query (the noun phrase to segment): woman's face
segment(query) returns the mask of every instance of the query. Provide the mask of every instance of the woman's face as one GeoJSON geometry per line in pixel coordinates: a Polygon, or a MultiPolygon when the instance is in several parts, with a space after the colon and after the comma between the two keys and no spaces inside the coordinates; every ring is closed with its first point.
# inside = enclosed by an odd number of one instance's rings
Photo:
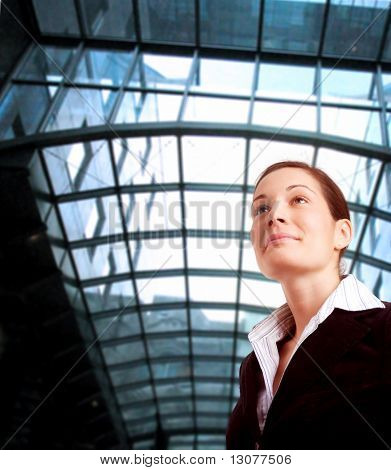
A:
{"type": "Polygon", "coordinates": [[[286,279],[293,275],[307,274],[318,271],[323,271],[329,267],[333,272],[338,262],[339,250],[346,245],[340,246],[341,236],[339,229],[341,221],[335,222],[330,213],[319,184],[309,173],[299,168],[281,168],[270,173],[260,181],[253,196],[251,239],[260,271],[268,278],[278,280],[286,279]],[[288,234],[295,238],[283,238],[267,244],[268,236],[278,233],[288,234]]]}

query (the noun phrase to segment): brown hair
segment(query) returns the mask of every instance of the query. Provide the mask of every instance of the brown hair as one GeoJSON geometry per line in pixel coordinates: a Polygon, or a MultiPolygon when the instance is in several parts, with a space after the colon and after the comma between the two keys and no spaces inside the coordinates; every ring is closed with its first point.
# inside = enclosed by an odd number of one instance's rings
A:
{"type": "MultiPolygon", "coordinates": [[[[254,193],[258,184],[268,174],[279,169],[289,167],[296,168],[300,168],[306,171],[318,181],[327,204],[331,215],[335,221],[342,219],[346,219],[351,220],[348,205],[344,196],[340,188],[323,170],[311,166],[304,162],[287,160],[275,163],[266,168],[257,179],[254,190],[254,193]]],[[[340,250],[338,264],[340,279],[344,275],[345,267],[341,261],[341,259],[347,248],[347,246],[340,250]]]]}

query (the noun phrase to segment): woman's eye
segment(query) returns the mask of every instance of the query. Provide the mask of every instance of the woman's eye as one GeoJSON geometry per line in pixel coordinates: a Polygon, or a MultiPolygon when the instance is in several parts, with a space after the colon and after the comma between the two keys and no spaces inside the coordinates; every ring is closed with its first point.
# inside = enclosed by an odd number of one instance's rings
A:
{"type": "MultiPolygon", "coordinates": [[[[263,213],[263,208],[268,208],[269,206],[265,204],[262,204],[254,210],[254,214],[255,216],[259,214],[257,213],[263,213]]],[[[300,196],[297,196],[293,198],[292,201],[299,200],[304,200],[306,203],[306,199],[305,198],[300,196]]]]}

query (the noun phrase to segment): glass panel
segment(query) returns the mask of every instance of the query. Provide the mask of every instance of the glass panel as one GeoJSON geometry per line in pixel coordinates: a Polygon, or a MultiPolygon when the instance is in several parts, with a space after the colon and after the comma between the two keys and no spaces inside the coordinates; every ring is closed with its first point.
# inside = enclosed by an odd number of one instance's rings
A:
{"type": "Polygon", "coordinates": [[[197,333],[193,333],[192,337],[193,355],[206,355],[227,356],[232,354],[233,346],[233,337],[229,338],[217,338],[214,340],[209,337],[201,337],[195,336],[197,333]]]}
{"type": "Polygon", "coordinates": [[[189,43],[194,44],[195,40],[195,21],[194,2],[191,0],[173,0],[157,5],[155,0],[139,0],[138,3],[141,28],[141,36],[144,41],[167,42],[189,43]]]}
{"type": "Polygon", "coordinates": [[[391,212],[391,166],[389,162],[385,166],[380,185],[378,192],[375,199],[374,206],[375,207],[383,211],[391,212]]]}
{"type": "MultiPolygon", "coordinates": [[[[92,317],[99,340],[103,341],[115,338],[120,338],[128,336],[141,335],[140,322],[137,313],[129,314],[122,312],[113,317],[101,318],[92,317]]],[[[134,359],[132,356],[127,359],[129,361],[134,359]]],[[[135,380],[141,380],[138,376],[135,380]]]]}
{"type": "Polygon", "coordinates": [[[218,397],[222,399],[230,397],[230,390],[231,386],[230,383],[207,383],[195,381],[195,387],[196,393],[200,398],[204,395],[214,396],[218,397]]]}
{"type": "Polygon", "coordinates": [[[79,128],[83,127],[107,124],[107,120],[116,97],[116,92],[105,89],[98,90],[94,89],[76,89],[73,88],[64,90],[61,102],[55,111],[51,115],[45,131],[51,131],[72,128],[79,128]]]}
{"type": "Polygon", "coordinates": [[[239,254],[239,240],[226,238],[187,237],[188,267],[190,268],[226,269],[229,270],[238,268],[239,254]]]}
{"type": "Polygon", "coordinates": [[[248,312],[243,310],[239,310],[238,327],[238,331],[248,334],[255,326],[257,324],[266,318],[270,314],[248,312]]]}
{"type": "Polygon", "coordinates": [[[305,99],[309,101],[316,101],[316,92],[314,92],[315,84],[315,67],[293,65],[262,63],[260,65],[256,95],[264,97],[275,97],[293,99],[305,99]]]}
{"type": "Polygon", "coordinates": [[[372,256],[384,262],[391,263],[391,252],[390,248],[391,232],[391,223],[385,220],[371,216],[367,224],[363,241],[361,247],[361,252],[366,255],[372,256]]]}
{"type": "Polygon", "coordinates": [[[164,310],[158,309],[160,310],[150,310],[143,312],[142,318],[143,318],[144,329],[146,333],[157,333],[171,331],[183,331],[188,328],[187,319],[187,315],[186,310],[178,309],[172,309],[164,310]]]}
{"type": "Polygon", "coordinates": [[[369,204],[381,165],[381,161],[370,158],[367,158],[326,148],[320,148],[318,153],[317,166],[327,172],[341,189],[347,201],[365,205],[369,204]]]}
{"type": "Polygon", "coordinates": [[[77,16],[73,0],[62,0],[60,3],[56,0],[33,0],[33,4],[39,27],[41,32],[45,34],[70,35],[76,35],[80,34],[77,16]]]}
{"type": "Polygon", "coordinates": [[[322,68],[321,73],[321,98],[323,102],[332,102],[338,104],[345,104],[378,105],[376,86],[376,74],[371,72],[367,72],[355,70],[342,70],[326,68],[322,68]]]}
{"type": "Polygon", "coordinates": [[[383,55],[382,60],[389,62],[391,61],[391,28],[388,27],[388,30],[385,42],[382,57],[383,55]]]}
{"type": "Polygon", "coordinates": [[[252,345],[249,341],[247,337],[246,339],[238,339],[237,341],[236,354],[241,357],[246,357],[251,351],[252,353],[253,349],[252,345]]]}
{"type": "Polygon", "coordinates": [[[260,268],[258,266],[254,249],[252,245],[251,240],[247,240],[243,243],[242,256],[242,270],[245,271],[256,272],[256,273],[260,272],[260,268]]]}
{"type": "Polygon", "coordinates": [[[196,137],[190,136],[182,138],[184,180],[187,182],[233,183],[238,184],[243,184],[245,154],[245,139],[232,138],[226,137],[196,137]]]}
{"type": "Polygon", "coordinates": [[[325,36],[324,50],[324,54],[336,56],[344,55],[345,57],[364,58],[374,60],[378,53],[381,40],[387,17],[384,10],[388,8],[389,4],[389,0],[384,0],[365,2],[353,2],[350,0],[331,0],[325,36]]]}
{"type": "Polygon", "coordinates": [[[0,104],[0,139],[11,139],[35,133],[42,119],[45,115],[51,103],[52,98],[58,87],[50,87],[30,85],[13,85],[0,104]]]}
{"type": "Polygon", "coordinates": [[[170,89],[183,90],[187,81],[192,61],[191,57],[148,54],[143,53],[139,56],[135,70],[129,83],[129,86],[148,87],[158,89],[170,89]]]}
{"type": "Polygon", "coordinates": [[[181,206],[180,195],[178,191],[168,191],[164,192],[132,193],[128,195],[122,195],[122,200],[129,232],[163,230],[174,229],[181,228],[182,224],[181,217],[181,206]]]}
{"type": "Polygon", "coordinates": [[[165,430],[172,430],[174,431],[178,429],[184,429],[193,428],[194,426],[194,421],[192,417],[193,416],[185,417],[166,417],[162,416],[161,418],[162,426],[165,430]]]}
{"type": "Polygon", "coordinates": [[[236,296],[238,280],[237,277],[227,277],[193,276],[189,276],[189,282],[190,300],[198,302],[202,301],[221,302],[229,302],[234,303],[236,300],[236,296]]]}
{"type": "Polygon", "coordinates": [[[137,92],[125,92],[115,120],[116,123],[135,122],[177,121],[182,97],[181,95],[176,95],[152,93],[145,93],[141,94],[137,92]]]}
{"type": "MultiPolygon", "coordinates": [[[[364,227],[365,218],[365,214],[350,210],[351,220],[353,228],[353,237],[349,245],[348,246],[348,250],[352,251],[357,249],[357,246],[358,240],[364,227]]],[[[347,264],[349,261],[347,258],[346,260],[347,264]]]]}
{"type": "Polygon", "coordinates": [[[257,45],[257,35],[259,19],[259,0],[201,0],[200,5],[200,14],[201,44],[231,46],[255,49],[257,45]]]}
{"type": "Polygon", "coordinates": [[[135,271],[153,270],[154,271],[164,265],[164,269],[170,269],[183,268],[183,242],[182,237],[172,237],[168,238],[160,238],[130,241],[129,243],[131,251],[134,272],[135,271]]]}
{"type": "Polygon", "coordinates": [[[254,63],[250,62],[231,60],[205,59],[201,58],[198,63],[193,83],[191,89],[198,92],[206,92],[250,95],[252,87],[254,71],[254,63]]]}
{"type": "Polygon", "coordinates": [[[109,187],[114,185],[108,146],[106,141],[87,141],[82,143],[78,143],[62,146],[46,148],[43,152],[48,169],[53,188],[56,194],[64,194],[79,191],[109,187]]]}
{"type": "Polygon", "coordinates": [[[319,44],[322,27],[325,4],[325,0],[292,1],[280,0],[265,0],[263,24],[263,33],[261,50],[275,50],[291,52],[299,52],[316,54],[319,48],[319,44]]]}
{"type": "MultiPolygon", "coordinates": [[[[185,298],[185,289],[184,278],[181,276],[171,276],[169,277],[161,277],[137,279],[137,287],[140,303],[151,304],[183,301],[185,298]]],[[[164,265],[161,269],[165,269],[164,265]]]]}
{"type": "Polygon", "coordinates": [[[279,283],[272,281],[266,281],[243,278],[241,280],[240,299],[240,303],[245,304],[251,304],[270,309],[270,313],[274,309],[280,306],[286,302],[285,296],[282,287],[279,283]]]}
{"type": "MultiPolygon", "coordinates": [[[[170,357],[177,356],[185,356],[189,354],[189,340],[187,336],[179,336],[179,335],[174,338],[170,338],[170,340],[158,338],[147,337],[147,344],[149,353],[151,358],[154,358],[162,356],[170,357]]],[[[174,394],[174,389],[172,389],[170,395],[174,394]]],[[[175,382],[171,385],[176,388],[175,382]]],[[[162,387],[171,387],[166,385],[162,387]]],[[[157,389],[161,387],[158,385],[157,389]]],[[[161,396],[160,392],[157,394],[161,396]]]]}
{"type": "Polygon", "coordinates": [[[252,122],[256,124],[292,129],[297,129],[309,131],[316,131],[316,106],[309,106],[298,104],[289,104],[279,103],[263,102],[255,101],[252,122]]]}
{"type": "MultiPolygon", "coordinates": [[[[252,139],[250,144],[250,159],[248,169],[248,184],[254,186],[263,170],[273,163],[284,160],[296,160],[311,164],[314,152],[314,146],[281,142],[274,139],[272,140],[252,139]]],[[[251,220],[247,216],[248,225],[246,225],[246,231],[251,230],[251,220]]],[[[250,204],[247,205],[246,215],[250,215],[250,207],[252,199],[252,193],[251,195],[250,204]]]]}
{"type": "MultiPolygon", "coordinates": [[[[220,413],[229,413],[229,400],[221,400],[215,401],[209,400],[205,400],[197,399],[196,402],[196,408],[198,413],[211,413],[215,412],[220,413]]],[[[220,437],[216,435],[198,435],[198,441],[213,440],[219,440],[220,437]]],[[[207,373],[207,368],[206,363],[201,362],[200,365],[207,373]]],[[[224,363],[216,363],[215,366],[218,367],[224,363]]],[[[224,367],[228,365],[230,370],[232,364],[224,364],[224,367]]],[[[197,365],[198,361],[195,361],[195,368],[197,365]]]]}
{"type": "MultiPolygon", "coordinates": [[[[159,401],[159,407],[160,413],[165,414],[169,414],[173,413],[174,414],[178,412],[186,414],[187,413],[191,413],[193,410],[193,405],[192,401],[188,400],[183,400],[179,401],[174,399],[172,402],[163,401],[159,401]]],[[[179,441],[179,437],[183,437],[183,441],[188,441],[190,436],[185,435],[183,436],[176,436],[179,441]]]]}
{"type": "Polygon", "coordinates": [[[131,421],[136,421],[145,417],[147,419],[155,415],[156,411],[156,407],[154,406],[148,406],[150,405],[143,406],[139,405],[138,407],[133,407],[130,409],[124,410],[123,409],[122,414],[125,420],[131,424],[131,421]]]}
{"type": "Polygon", "coordinates": [[[178,169],[177,140],[174,136],[158,136],[154,137],[140,137],[127,139],[113,140],[113,148],[117,171],[119,176],[119,181],[121,185],[145,184],[155,184],[171,182],[177,182],[179,178],[178,169]]]}
{"type": "Polygon", "coordinates": [[[235,310],[219,309],[205,309],[195,308],[191,310],[191,318],[192,326],[193,330],[218,331],[228,331],[233,332],[235,319],[235,310]]]}
{"type": "Polygon", "coordinates": [[[81,239],[87,239],[93,237],[111,235],[117,233],[122,233],[122,227],[120,221],[118,205],[116,196],[108,196],[99,198],[85,199],[77,201],[67,202],[59,204],[60,213],[61,213],[68,237],[70,241],[81,239]]]}
{"type": "Polygon", "coordinates": [[[114,387],[121,385],[127,384],[140,381],[149,380],[150,378],[149,370],[147,366],[143,364],[141,365],[135,365],[129,366],[125,369],[117,370],[113,370],[112,368],[108,368],[111,379],[114,387]]]}
{"type": "MultiPolygon", "coordinates": [[[[156,364],[152,364],[153,375],[155,380],[171,378],[174,379],[180,377],[189,377],[190,373],[190,363],[187,359],[183,361],[173,361],[156,364]]],[[[174,411],[177,413],[189,411],[186,406],[180,406],[174,411]]],[[[160,412],[164,413],[161,409],[160,407],[160,412]]],[[[167,413],[170,411],[166,411],[167,413]]]]}
{"type": "Polygon", "coordinates": [[[81,3],[82,11],[86,21],[88,34],[93,36],[110,37],[124,39],[130,39],[134,40],[136,38],[134,29],[133,8],[132,2],[128,0],[113,0],[109,1],[103,0],[79,0],[81,3]]]}
{"type": "Polygon", "coordinates": [[[244,123],[247,122],[249,102],[246,100],[240,100],[217,98],[194,97],[190,96],[187,101],[184,118],[185,121],[220,122],[244,123]]]}
{"type": "Polygon", "coordinates": [[[372,266],[361,262],[357,262],[354,269],[353,274],[371,290],[377,298],[378,297],[381,301],[389,301],[389,288],[391,281],[391,271],[382,270],[377,267],[372,266]]]}
{"type": "Polygon", "coordinates": [[[205,230],[217,230],[232,231],[241,230],[242,222],[241,217],[242,205],[242,193],[229,193],[210,191],[203,192],[197,191],[185,191],[186,227],[205,230]]]}
{"type": "Polygon", "coordinates": [[[334,107],[322,107],[321,126],[321,131],[327,134],[331,134],[352,139],[380,145],[382,144],[380,125],[380,116],[378,112],[352,109],[345,109],[334,107]]]}
{"type": "Polygon", "coordinates": [[[93,249],[87,248],[74,249],[73,254],[80,278],[85,279],[129,272],[129,266],[127,258],[125,244],[121,242],[95,246],[93,249]]]}
{"type": "MultiPolygon", "coordinates": [[[[117,309],[122,309],[135,304],[135,300],[133,286],[130,280],[117,282],[109,284],[102,284],[83,288],[90,313],[108,310],[117,309]]],[[[132,359],[131,355],[128,360],[132,359]]]]}
{"type": "Polygon", "coordinates": [[[391,73],[382,73],[382,83],[384,99],[386,102],[387,107],[390,107],[391,103],[391,73]]]}
{"type": "Polygon", "coordinates": [[[156,421],[152,421],[154,422],[146,422],[139,424],[131,424],[126,426],[127,432],[128,430],[129,435],[132,439],[136,439],[138,435],[151,434],[155,434],[157,425],[156,421]]]}
{"type": "Polygon", "coordinates": [[[121,85],[126,72],[130,65],[133,55],[132,53],[116,51],[94,50],[86,50],[75,72],[73,77],[76,82],[87,83],[91,83],[105,85],[121,85]]]}
{"type": "Polygon", "coordinates": [[[110,366],[110,365],[122,363],[127,361],[132,360],[142,359],[145,355],[143,344],[143,342],[139,341],[133,341],[129,342],[115,346],[106,346],[102,345],[102,351],[106,361],[106,364],[110,366]]]}
{"type": "Polygon", "coordinates": [[[175,382],[174,380],[168,384],[157,384],[156,389],[158,398],[168,398],[172,399],[172,396],[184,398],[191,398],[191,384],[189,380],[181,378],[175,382]]]}
{"type": "Polygon", "coordinates": [[[25,79],[55,81],[61,81],[64,75],[68,73],[69,64],[74,54],[75,50],[65,48],[49,46],[41,46],[35,48],[20,72],[16,77],[20,79],[25,79]]]}

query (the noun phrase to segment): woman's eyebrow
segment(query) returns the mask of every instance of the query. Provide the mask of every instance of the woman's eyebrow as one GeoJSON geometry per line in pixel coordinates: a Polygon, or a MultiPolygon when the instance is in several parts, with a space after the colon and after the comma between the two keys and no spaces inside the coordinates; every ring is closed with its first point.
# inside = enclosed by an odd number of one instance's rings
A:
{"type": "MultiPolygon", "coordinates": [[[[303,184],[297,184],[295,185],[291,185],[287,187],[286,186],[286,191],[288,191],[296,187],[304,187],[308,189],[314,193],[315,194],[316,194],[312,189],[307,186],[303,184]]],[[[260,194],[253,200],[252,205],[258,199],[262,198],[266,198],[267,197],[266,194],[260,194]]]]}

